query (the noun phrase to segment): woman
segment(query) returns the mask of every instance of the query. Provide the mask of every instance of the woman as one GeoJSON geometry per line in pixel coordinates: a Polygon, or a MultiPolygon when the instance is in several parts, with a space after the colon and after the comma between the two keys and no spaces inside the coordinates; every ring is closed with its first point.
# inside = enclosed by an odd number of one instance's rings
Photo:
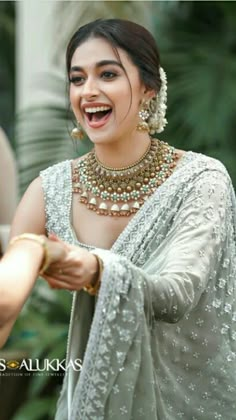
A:
{"type": "Polygon", "coordinates": [[[32,183],[21,202],[13,226],[13,235],[26,231],[41,233],[53,232],[64,241],[76,245],[69,261],[60,261],[46,271],[45,278],[54,287],[75,290],[72,310],[67,353],[68,359],[80,358],[84,361],[80,376],[71,369],[66,375],[55,419],[151,419],[236,419],[236,347],[235,324],[236,320],[235,283],[235,197],[229,176],[220,162],[196,153],[180,151],[149,137],[156,132],[161,132],[165,126],[166,78],[153,37],[141,26],[124,20],[110,19],[92,22],[80,28],[71,39],[67,51],[67,68],[70,85],[70,101],[75,117],[79,124],[75,134],[81,135],[81,127],[94,144],[94,150],[80,159],[60,163],[42,172],[40,177],[32,183]],[[94,277],[95,264],[99,267],[101,276],[94,277]],[[100,284],[101,280],[98,297],[94,296],[100,284]]]}

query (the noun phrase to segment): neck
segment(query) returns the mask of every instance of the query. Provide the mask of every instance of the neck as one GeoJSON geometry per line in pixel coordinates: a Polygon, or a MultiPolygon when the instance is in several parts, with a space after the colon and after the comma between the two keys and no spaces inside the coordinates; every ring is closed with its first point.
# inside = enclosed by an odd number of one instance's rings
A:
{"type": "Polygon", "coordinates": [[[148,133],[137,133],[128,139],[121,139],[115,142],[104,144],[95,144],[95,152],[98,159],[102,164],[108,167],[120,168],[128,166],[139,160],[143,156],[147,150],[150,144],[150,138],[148,133]]]}

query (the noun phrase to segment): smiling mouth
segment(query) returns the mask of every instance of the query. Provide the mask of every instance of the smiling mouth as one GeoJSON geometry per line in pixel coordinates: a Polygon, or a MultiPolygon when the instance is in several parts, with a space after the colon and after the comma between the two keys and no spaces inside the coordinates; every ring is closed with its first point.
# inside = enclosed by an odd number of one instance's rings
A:
{"type": "Polygon", "coordinates": [[[111,114],[112,110],[111,108],[107,106],[103,106],[103,107],[90,108],[86,108],[85,111],[85,115],[88,121],[93,123],[100,122],[104,121],[105,122],[110,114],[111,114]]]}

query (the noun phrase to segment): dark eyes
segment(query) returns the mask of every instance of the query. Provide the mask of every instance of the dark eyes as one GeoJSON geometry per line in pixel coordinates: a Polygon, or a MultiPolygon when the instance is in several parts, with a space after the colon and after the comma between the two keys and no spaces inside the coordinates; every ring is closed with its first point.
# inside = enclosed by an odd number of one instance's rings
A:
{"type": "Polygon", "coordinates": [[[102,78],[108,79],[112,79],[116,77],[117,75],[116,73],[109,71],[104,71],[101,76],[102,76],[102,78]]]}
{"type": "Polygon", "coordinates": [[[84,78],[82,77],[77,76],[73,76],[69,78],[70,83],[71,83],[75,85],[79,85],[83,83],[84,78]]]}
{"type": "MultiPolygon", "coordinates": [[[[70,82],[71,83],[78,86],[83,84],[86,79],[84,76],[71,76],[69,80],[70,82]]],[[[114,79],[117,75],[118,74],[112,71],[103,71],[100,75],[101,78],[106,80],[110,80],[114,79]]]]}

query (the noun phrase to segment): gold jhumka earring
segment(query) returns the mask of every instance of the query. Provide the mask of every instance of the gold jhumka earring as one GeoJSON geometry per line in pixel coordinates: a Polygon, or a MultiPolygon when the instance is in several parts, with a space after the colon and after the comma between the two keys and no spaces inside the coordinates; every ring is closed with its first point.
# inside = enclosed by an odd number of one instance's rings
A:
{"type": "Polygon", "coordinates": [[[84,136],[84,133],[81,126],[79,122],[77,120],[77,127],[74,127],[71,132],[71,137],[76,140],[83,140],[84,136]]]}

